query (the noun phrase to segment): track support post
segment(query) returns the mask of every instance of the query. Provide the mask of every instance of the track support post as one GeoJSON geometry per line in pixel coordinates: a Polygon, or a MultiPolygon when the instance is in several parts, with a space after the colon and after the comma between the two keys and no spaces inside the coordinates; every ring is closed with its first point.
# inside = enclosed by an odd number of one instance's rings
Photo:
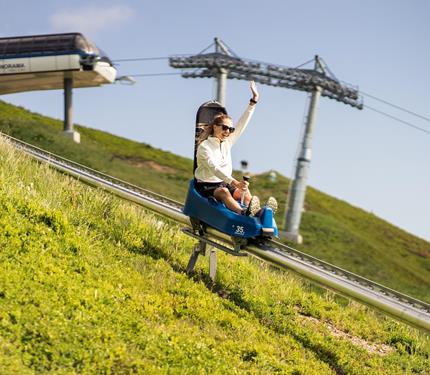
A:
{"type": "Polygon", "coordinates": [[[216,277],[217,263],[217,253],[215,248],[211,247],[210,251],[209,260],[209,276],[213,283],[214,282],[215,282],[216,277]]]}
{"type": "Polygon", "coordinates": [[[194,246],[192,254],[188,262],[186,269],[186,273],[189,274],[193,272],[198,259],[199,255],[203,255],[204,256],[206,252],[206,248],[207,244],[203,241],[200,241],[194,246]]]}
{"type": "Polygon", "coordinates": [[[213,283],[216,279],[217,263],[217,249],[225,252],[231,255],[243,257],[247,256],[247,253],[241,251],[241,246],[246,244],[246,240],[242,239],[232,238],[234,245],[234,249],[225,246],[205,236],[204,231],[200,231],[195,222],[193,224],[193,230],[186,228],[181,229],[183,233],[198,240],[198,243],[194,247],[186,269],[186,273],[189,274],[193,272],[198,259],[199,255],[206,255],[206,250],[210,250],[209,257],[209,276],[213,283]]]}
{"type": "MultiPolygon", "coordinates": [[[[198,260],[199,255],[205,256],[208,248],[208,244],[204,241],[199,241],[194,247],[186,268],[186,273],[191,274],[194,270],[198,260]]],[[[214,283],[216,278],[217,262],[217,253],[215,248],[209,245],[210,252],[209,255],[209,277],[214,283]]]]}

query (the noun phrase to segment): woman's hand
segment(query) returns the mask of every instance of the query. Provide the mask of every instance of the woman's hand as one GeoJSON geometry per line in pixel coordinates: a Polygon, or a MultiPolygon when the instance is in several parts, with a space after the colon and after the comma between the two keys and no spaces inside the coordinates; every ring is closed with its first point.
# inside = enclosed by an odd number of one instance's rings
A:
{"type": "Polygon", "coordinates": [[[256,102],[257,102],[259,98],[259,94],[255,83],[254,81],[250,81],[250,86],[252,93],[252,99],[256,102]]]}
{"type": "Polygon", "coordinates": [[[234,179],[231,183],[232,186],[240,190],[245,191],[248,189],[249,183],[246,181],[240,181],[240,182],[234,179]]]}

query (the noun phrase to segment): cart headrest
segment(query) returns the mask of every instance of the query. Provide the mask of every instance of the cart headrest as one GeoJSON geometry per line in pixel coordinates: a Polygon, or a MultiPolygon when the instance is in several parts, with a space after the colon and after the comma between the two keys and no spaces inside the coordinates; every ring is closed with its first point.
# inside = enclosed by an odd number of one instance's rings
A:
{"type": "Polygon", "coordinates": [[[212,100],[202,104],[199,108],[197,112],[196,119],[196,124],[210,124],[212,123],[214,118],[217,114],[222,113],[227,114],[227,111],[225,107],[224,107],[218,102],[214,100],[212,100]]]}

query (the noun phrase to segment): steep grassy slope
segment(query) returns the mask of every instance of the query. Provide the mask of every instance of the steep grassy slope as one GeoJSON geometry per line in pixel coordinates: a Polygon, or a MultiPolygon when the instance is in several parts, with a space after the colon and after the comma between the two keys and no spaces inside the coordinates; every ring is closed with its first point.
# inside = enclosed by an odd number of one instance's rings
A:
{"type": "MultiPolygon", "coordinates": [[[[306,211],[303,216],[301,231],[305,239],[305,244],[300,249],[349,270],[426,301],[430,303],[430,244],[395,227],[373,215],[309,187],[306,199],[306,211]]],[[[60,121],[48,118],[5,103],[0,101],[0,130],[33,144],[112,175],[171,197],[180,201],[184,200],[192,166],[190,160],[153,148],[148,145],[131,141],[99,131],[82,127],[77,127],[82,136],[82,144],[77,145],[64,138],[61,133],[62,125],[60,121]]],[[[253,177],[252,187],[254,192],[263,198],[273,194],[280,202],[280,207],[284,207],[288,188],[288,180],[279,174],[277,183],[270,182],[267,173],[253,177]]],[[[281,209],[277,218],[278,223],[282,223],[283,213],[281,209]]]]}
{"type": "MultiPolygon", "coordinates": [[[[305,206],[306,211],[302,217],[301,232],[306,241],[302,246],[294,245],[296,248],[397,290],[415,296],[430,303],[430,243],[414,236],[392,225],[370,213],[364,211],[347,203],[308,187],[305,206]]],[[[255,191],[264,196],[270,193],[276,195],[284,205],[288,190],[288,181],[280,175],[276,183],[271,183],[268,174],[264,174],[255,179],[255,191]]],[[[277,217],[280,222],[283,218],[277,217]]]]}
{"type": "Polygon", "coordinates": [[[206,265],[201,261],[193,278],[187,277],[183,271],[194,242],[181,234],[179,228],[166,224],[148,213],[107,194],[90,188],[40,165],[17,152],[0,138],[0,315],[0,373],[5,374],[50,373],[60,374],[129,373],[237,373],[349,374],[402,373],[426,374],[429,370],[430,342],[427,338],[404,325],[376,315],[364,307],[341,300],[337,303],[332,294],[317,292],[292,275],[274,270],[255,259],[239,259],[219,254],[219,279],[214,286],[208,278],[206,265]]]}
{"type": "Polygon", "coordinates": [[[62,122],[27,111],[21,108],[10,105],[0,101],[0,131],[11,135],[49,151],[86,165],[119,178],[145,187],[163,194],[167,194],[178,200],[183,200],[186,193],[186,186],[189,179],[189,172],[192,168],[192,162],[188,159],[177,156],[171,153],[156,149],[146,144],[135,142],[100,131],[83,127],[75,126],[81,134],[82,143],[79,145],[71,142],[61,134],[62,122]]]}

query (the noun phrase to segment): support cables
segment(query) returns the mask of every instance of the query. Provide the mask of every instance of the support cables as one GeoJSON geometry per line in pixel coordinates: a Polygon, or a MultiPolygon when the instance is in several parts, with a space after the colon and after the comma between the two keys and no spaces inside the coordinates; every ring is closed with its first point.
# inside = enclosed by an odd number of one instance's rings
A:
{"type": "Polygon", "coordinates": [[[362,91],[360,91],[362,95],[367,96],[373,99],[388,105],[399,110],[403,111],[407,113],[415,116],[422,119],[430,122],[430,118],[426,117],[404,108],[389,102],[383,99],[381,99],[369,94],[362,91]]]}
{"type": "MultiPolygon", "coordinates": [[[[168,60],[170,58],[168,57],[137,57],[135,58],[127,58],[112,60],[115,64],[116,65],[121,65],[115,63],[128,62],[152,61],[164,60],[168,60]]],[[[128,74],[125,76],[136,77],[151,77],[164,76],[179,75],[182,73],[176,72],[161,72],[159,73],[144,73],[132,74],[128,74]]]]}
{"type": "Polygon", "coordinates": [[[364,105],[364,107],[373,111],[377,113],[381,114],[394,120],[404,124],[410,127],[428,134],[430,134],[430,131],[421,127],[418,126],[411,123],[398,118],[394,116],[384,112],[376,109],[367,105],[364,105]]]}
{"type": "Polygon", "coordinates": [[[129,74],[126,76],[137,77],[147,77],[164,76],[180,75],[183,73],[175,72],[165,72],[163,73],[157,73],[139,74],[129,74]]]}
{"type": "Polygon", "coordinates": [[[114,63],[119,62],[128,62],[141,61],[145,61],[164,60],[170,58],[168,57],[140,57],[136,58],[128,58],[122,59],[112,60],[114,63]]]}

